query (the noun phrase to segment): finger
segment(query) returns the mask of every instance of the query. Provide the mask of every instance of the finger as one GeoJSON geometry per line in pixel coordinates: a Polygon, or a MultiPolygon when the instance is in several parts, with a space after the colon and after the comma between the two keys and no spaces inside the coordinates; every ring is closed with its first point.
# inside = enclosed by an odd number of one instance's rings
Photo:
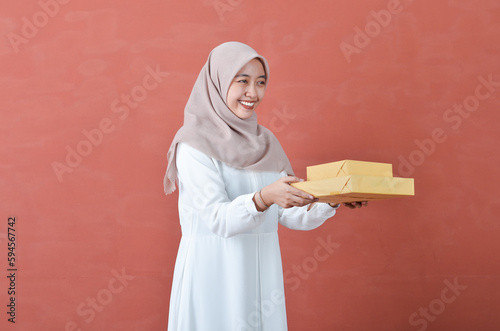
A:
{"type": "Polygon", "coordinates": [[[352,204],[352,203],[347,202],[343,204],[345,205],[344,206],[348,207],[350,209],[354,209],[355,208],[352,204]]]}
{"type": "Polygon", "coordinates": [[[287,177],[282,177],[283,182],[287,183],[287,184],[299,182],[303,182],[304,180],[295,176],[285,176],[287,177]]]}
{"type": "Polygon", "coordinates": [[[293,201],[293,205],[296,206],[300,207],[303,206],[310,204],[314,202],[314,200],[309,199],[305,199],[298,197],[296,197],[293,201]]]}
{"type": "Polygon", "coordinates": [[[315,197],[309,193],[302,190],[298,189],[294,187],[290,187],[288,192],[295,196],[300,198],[309,200],[311,201],[315,199],[315,197]]]}
{"type": "Polygon", "coordinates": [[[293,201],[299,205],[303,205],[308,204],[315,201],[315,197],[309,193],[289,185],[291,183],[300,182],[304,181],[304,180],[295,176],[288,176],[282,178],[285,183],[288,184],[287,192],[298,198],[303,199],[301,200],[295,200],[293,201]]]}
{"type": "Polygon", "coordinates": [[[362,206],[367,206],[368,202],[369,201],[356,201],[355,204],[356,202],[356,207],[359,208],[364,207],[362,206]]]}
{"type": "Polygon", "coordinates": [[[287,190],[284,196],[283,196],[285,204],[289,206],[303,206],[311,203],[317,200],[314,196],[311,195],[306,192],[296,189],[290,186],[288,186],[287,190]]]}
{"type": "Polygon", "coordinates": [[[314,200],[301,198],[299,197],[293,196],[288,200],[288,204],[291,206],[302,206],[307,205],[314,202],[314,200]]]}

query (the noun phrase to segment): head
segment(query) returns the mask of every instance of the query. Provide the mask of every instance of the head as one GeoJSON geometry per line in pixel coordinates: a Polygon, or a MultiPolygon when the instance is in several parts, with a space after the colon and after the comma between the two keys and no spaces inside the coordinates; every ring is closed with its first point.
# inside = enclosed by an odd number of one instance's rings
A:
{"type": "Polygon", "coordinates": [[[215,88],[217,92],[218,96],[214,95],[210,96],[210,102],[215,111],[229,126],[246,124],[244,125],[257,125],[256,117],[252,116],[263,97],[269,78],[269,67],[265,58],[258,54],[254,49],[247,45],[239,42],[226,42],[214,48],[210,54],[206,66],[206,70],[209,80],[202,83],[215,88]],[[251,116],[255,121],[250,121],[251,116]],[[247,120],[242,122],[241,119],[247,120]]]}
{"type": "Polygon", "coordinates": [[[226,103],[229,109],[240,119],[246,119],[250,118],[264,96],[266,88],[267,80],[266,72],[260,59],[254,58],[248,62],[240,69],[232,80],[227,92],[226,103]]]}

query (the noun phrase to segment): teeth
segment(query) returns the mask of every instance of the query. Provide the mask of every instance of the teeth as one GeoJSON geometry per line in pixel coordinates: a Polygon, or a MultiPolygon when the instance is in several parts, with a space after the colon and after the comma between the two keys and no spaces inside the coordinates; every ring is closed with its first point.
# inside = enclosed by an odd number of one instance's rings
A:
{"type": "Polygon", "coordinates": [[[243,105],[251,107],[254,105],[254,102],[239,101],[243,104],[243,105]]]}

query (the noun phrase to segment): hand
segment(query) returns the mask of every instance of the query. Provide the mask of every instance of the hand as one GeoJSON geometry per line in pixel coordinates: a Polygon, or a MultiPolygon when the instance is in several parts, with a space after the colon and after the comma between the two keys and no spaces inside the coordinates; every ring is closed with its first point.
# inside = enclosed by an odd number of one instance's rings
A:
{"type": "Polygon", "coordinates": [[[290,183],[301,182],[302,180],[294,176],[288,176],[281,178],[275,182],[265,187],[261,191],[261,197],[265,204],[270,205],[275,203],[284,208],[288,208],[296,206],[304,206],[316,201],[318,201],[312,195],[296,188],[290,185],[290,183]]]}
{"type": "Polygon", "coordinates": [[[364,206],[367,206],[368,202],[369,201],[357,201],[355,202],[350,202],[344,203],[344,207],[345,206],[351,209],[360,208],[364,206]]]}

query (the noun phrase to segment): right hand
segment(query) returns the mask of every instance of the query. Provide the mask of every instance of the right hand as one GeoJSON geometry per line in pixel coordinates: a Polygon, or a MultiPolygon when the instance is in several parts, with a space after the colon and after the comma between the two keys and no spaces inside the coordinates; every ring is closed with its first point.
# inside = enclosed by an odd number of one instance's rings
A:
{"type": "Polygon", "coordinates": [[[352,202],[344,203],[344,207],[345,206],[351,209],[360,208],[368,205],[368,201],[355,201],[357,202],[352,202]]]}
{"type": "Polygon", "coordinates": [[[288,208],[296,206],[299,207],[307,205],[318,200],[311,195],[290,185],[292,183],[304,181],[296,176],[286,176],[265,187],[261,191],[262,198],[266,204],[270,205],[275,203],[284,208],[288,208]]]}

